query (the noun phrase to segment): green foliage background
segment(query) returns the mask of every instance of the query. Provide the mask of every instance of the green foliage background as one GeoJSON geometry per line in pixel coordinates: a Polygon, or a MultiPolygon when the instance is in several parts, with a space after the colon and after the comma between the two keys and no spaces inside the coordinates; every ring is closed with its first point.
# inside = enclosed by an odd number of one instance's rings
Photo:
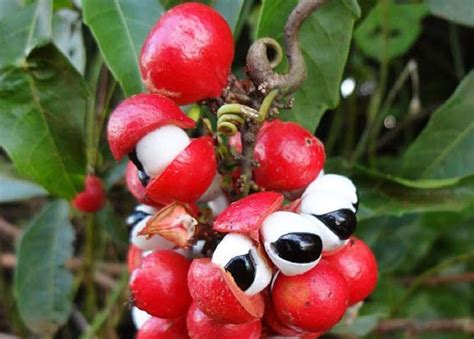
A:
{"type": "MultiPolygon", "coordinates": [[[[331,332],[338,336],[402,337],[405,332],[376,332],[388,319],[400,318],[418,322],[470,318],[474,302],[472,282],[474,252],[474,50],[474,3],[470,0],[445,1],[345,0],[328,0],[328,4],[308,19],[301,31],[300,38],[308,69],[307,81],[295,96],[294,109],[282,112],[282,118],[298,122],[313,132],[325,142],[328,159],[326,171],[348,174],[359,187],[361,205],[357,235],[374,248],[380,267],[380,282],[376,291],[362,307],[358,317],[350,324],[344,321],[331,332]],[[345,78],[355,79],[355,91],[345,99],[340,96],[340,84],[345,78]]],[[[115,164],[109,153],[102,128],[107,115],[121,99],[143,91],[138,68],[138,55],[143,41],[150,28],[165,10],[181,2],[177,0],[54,0],[0,0],[0,257],[0,332],[28,336],[33,333],[61,338],[82,337],[132,337],[132,330],[127,308],[126,269],[121,266],[110,275],[115,283],[106,288],[95,285],[94,274],[106,264],[124,263],[128,237],[122,220],[134,204],[123,184],[124,163],[115,164]],[[96,215],[84,216],[71,209],[67,201],[80,191],[87,170],[93,170],[105,180],[109,199],[107,206],[96,215]],[[4,232],[12,223],[24,231],[20,241],[4,232]],[[14,253],[17,268],[13,274],[5,259],[14,253]],[[82,265],[64,265],[74,256],[82,259],[82,265]],[[78,318],[84,315],[88,327],[80,329],[78,318]]],[[[219,10],[232,27],[236,42],[235,73],[241,76],[247,48],[256,37],[270,36],[282,42],[284,22],[297,0],[216,0],[204,2],[219,10]]],[[[414,334],[425,338],[461,338],[467,335],[461,331],[414,334]]]]}

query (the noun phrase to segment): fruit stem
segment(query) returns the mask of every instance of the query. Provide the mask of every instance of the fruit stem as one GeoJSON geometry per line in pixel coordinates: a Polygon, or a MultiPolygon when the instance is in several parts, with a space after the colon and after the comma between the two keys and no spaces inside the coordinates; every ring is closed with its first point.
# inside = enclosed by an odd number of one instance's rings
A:
{"type": "Polygon", "coordinates": [[[258,116],[256,121],[246,120],[241,129],[242,154],[241,165],[240,190],[241,196],[242,197],[248,196],[252,183],[252,168],[254,165],[253,155],[258,132],[262,124],[267,117],[267,114],[271,107],[275,99],[280,92],[278,89],[274,89],[264,98],[258,111],[258,116]]]}
{"type": "Polygon", "coordinates": [[[240,197],[244,197],[248,195],[250,191],[252,177],[253,157],[254,150],[256,142],[256,138],[260,125],[258,122],[246,121],[241,128],[242,156],[241,161],[241,165],[240,188],[239,186],[240,193],[240,197]]]}
{"type": "Polygon", "coordinates": [[[95,245],[94,236],[95,232],[94,231],[95,215],[91,213],[86,215],[85,239],[84,258],[83,266],[84,276],[84,281],[86,289],[86,313],[89,318],[93,317],[95,313],[96,301],[96,294],[94,282],[94,275],[95,267],[94,252],[95,245]]]}
{"type": "Polygon", "coordinates": [[[306,67],[299,43],[298,34],[303,22],[316,10],[320,8],[327,0],[300,0],[289,16],[284,29],[284,38],[286,53],[289,64],[289,71],[285,74],[281,74],[277,73],[273,70],[281,59],[281,48],[275,40],[268,38],[262,38],[255,41],[249,49],[246,60],[249,77],[253,80],[259,90],[265,94],[276,88],[281,89],[282,94],[290,94],[296,91],[302,84],[306,77],[306,67]],[[273,49],[274,57],[269,57],[269,52],[273,49]]]}

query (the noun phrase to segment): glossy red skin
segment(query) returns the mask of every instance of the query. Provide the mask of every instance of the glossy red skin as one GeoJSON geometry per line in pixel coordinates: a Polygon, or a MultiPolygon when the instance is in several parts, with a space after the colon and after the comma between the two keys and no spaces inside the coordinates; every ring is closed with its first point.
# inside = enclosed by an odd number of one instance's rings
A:
{"type": "Polygon", "coordinates": [[[132,272],[130,283],[130,288],[135,305],[140,309],[156,317],[163,318],[174,318],[185,314],[191,302],[191,298],[187,286],[187,276],[190,263],[184,256],[171,250],[154,251],[142,259],[142,264],[132,272]]]}
{"type": "Polygon", "coordinates": [[[281,208],[283,201],[283,195],[275,192],[258,192],[234,202],[225,209],[216,219],[213,225],[214,230],[224,233],[232,233],[230,232],[247,234],[257,242],[259,241],[259,232],[261,225],[267,216],[281,208]]]}
{"type": "Polygon", "coordinates": [[[145,189],[145,197],[155,203],[168,204],[172,202],[193,203],[205,192],[211,183],[216,173],[217,167],[212,138],[208,136],[204,136],[193,140],[171,163],[158,177],[152,179],[145,189]]]}
{"type": "Polygon", "coordinates": [[[197,307],[196,303],[192,303],[187,314],[187,327],[190,338],[195,339],[223,338],[228,339],[259,339],[261,332],[261,324],[260,320],[255,320],[251,322],[243,324],[229,324],[216,322],[210,318],[197,307]]]}
{"type": "Polygon", "coordinates": [[[165,319],[154,317],[150,318],[139,330],[136,335],[136,339],[185,339],[189,338],[186,328],[186,316],[175,318],[169,319],[165,319]]]}
{"type": "Polygon", "coordinates": [[[119,160],[125,155],[132,151],[136,145],[145,135],[162,126],[171,124],[183,128],[193,128],[195,125],[195,121],[187,117],[173,101],[165,97],[155,94],[146,94],[142,93],[131,97],[125,100],[111,113],[108,124],[107,131],[107,137],[112,154],[116,160],[119,160]]]}
{"type": "Polygon", "coordinates": [[[139,179],[138,174],[138,170],[132,161],[128,161],[126,169],[125,177],[128,190],[133,195],[135,199],[144,204],[150,205],[158,208],[163,206],[162,205],[152,201],[145,197],[145,189],[139,179]]]}
{"type": "Polygon", "coordinates": [[[280,120],[274,120],[265,124],[259,132],[257,137],[257,141],[254,153],[254,158],[259,162],[259,166],[254,171],[254,175],[256,183],[267,190],[286,191],[291,191],[304,188],[309,184],[317,177],[324,165],[325,159],[325,153],[323,143],[301,126],[292,122],[284,122],[280,120]]]}
{"type": "Polygon", "coordinates": [[[85,180],[85,184],[84,191],[76,195],[72,202],[73,206],[80,211],[89,213],[96,212],[101,209],[102,209],[105,204],[106,200],[106,193],[103,186],[102,181],[100,178],[92,175],[88,175],[85,180]]]}
{"type": "Polygon", "coordinates": [[[136,246],[132,244],[130,244],[128,249],[127,256],[127,264],[129,273],[131,273],[142,264],[142,258],[143,254],[141,249],[136,246]]]}
{"type": "Polygon", "coordinates": [[[265,293],[265,306],[264,323],[272,330],[278,334],[283,336],[298,337],[301,333],[301,331],[298,331],[289,327],[285,324],[281,322],[276,313],[269,293],[265,293]]]}
{"type": "Polygon", "coordinates": [[[228,25],[219,13],[210,7],[197,3],[186,3],[175,7],[164,14],[155,25],[147,37],[141,50],[140,63],[140,69],[144,83],[150,92],[159,93],[172,99],[179,105],[189,104],[204,99],[220,96],[222,89],[226,86],[234,54],[234,45],[232,33],[228,25]]]}
{"type": "Polygon", "coordinates": [[[349,287],[349,305],[352,305],[367,298],[373,291],[377,285],[378,273],[376,258],[370,248],[361,240],[355,237],[351,237],[349,243],[341,250],[329,256],[325,257],[327,261],[331,262],[342,274],[345,278],[349,287]]]}
{"type": "Polygon", "coordinates": [[[241,324],[246,323],[262,318],[264,311],[264,303],[263,296],[260,294],[249,296],[239,289],[231,275],[226,273],[221,267],[212,263],[209,257],[200,259],[194,259],[190,267],[188,277],[188,286],[193,300],[202,312],[215,321],[223,323],[241,324]]]}
{"type": "Polygon", "coordinates": [[[323,258],[318,265],[311,270],[301,275],[291,276],[278,275],[272,289],[272,298],[275,310],[278,317],[283,323],[307,332],[325,332],[337,324],[344,314],[348,306],[349,294],[349,290],[346,281],[340,272],[330,263],[323,258]]]}

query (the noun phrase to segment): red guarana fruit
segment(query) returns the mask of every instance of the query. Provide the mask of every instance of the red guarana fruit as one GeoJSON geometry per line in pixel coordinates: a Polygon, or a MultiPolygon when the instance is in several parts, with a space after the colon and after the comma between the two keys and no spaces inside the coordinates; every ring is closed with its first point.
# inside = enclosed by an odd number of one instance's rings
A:
{"type": "MultiPolygon", "coordinates": [[[[212,138],[207,135],[196,139],[191,139],[190,144],[178,154],[168,166],[156,177],[151,178],[144,189],[139,188],[138,171],[129,164],[127,171],[127,183],[130,190],[135,197],[144,203],[156,206],[173,202],[194,203],[207,189],[215,176],[217,167],[212,138]]],[[[191,128],[195,126],[195,121],[187,117],[174,102],[167,98],[153,94],[140,94],[124,100],[112,113],[109,120],[107,133],[110,148],[115,159],[120,159],[134,150],[138,142],[148,134],[165,125],[172,125],[182,128],[191,128]]]]}
{"type": "Polygon", "coordinates": [[[145,197],[155,203],[168,204],[172,202],[193,203],[197,201],[210,185],[217,171],[217,167],[212,138],[208,136],[204,136],[193,140],[190,144],[173,160],[159,176],[151,179],[145,190],[145,197]]]}
{"type": "Polygon", "coordinates": [[[130,288],[134,302],[137,307],[153,316],[161,318],[173,318],[178,317],[186,313],[191,301],[187,285],[187,276],[190,263],[184,256],[171,250],[161,250],[152,253],[143,258],[140,266],[133,271],[130,281],[130,288]]]}
{"type": "Polygon", "coordinates": [[[75,197],[72,202],[73,206],[80,211],[89,213],[96,212],[101,209],[105,205],[106,197],[106,193],[104,189],[102,181],[98,176],[88,175],[85,180],[85,184],[84,191],[79,193],[75,197]]]}
{"type": "Polygon", "coordinates": [[[179,105],[189,104],[201,100],[220,96],[223,89],[227,83],[234,54],[234,44],[231,30],[223,17],[216,11],[210,7],[199,3],[187,3],[176,6],[162,15],[147,37],[142,48],[140,58],[140,68],[144,84],[150,92],[157,93],[168,97],[173,100],[179,105]]]}
{"type": "Polygon", "coordinates": [[[375,288],[377,283],[378,272],[376,259],[370,248],[361,240],[355,237],[351,237],[350,241],[344,248],[332,255],[328,255],[325,259],[333,264],[333,266],[341,272],[347,282],[349,289],[349,305],[352,305],[367,298],[371,294],[375,288]]]}
{"type": "Polygon", "coordinates": [[[242,324],[236,324],[220,323],[209,318],[206,314],[199,310],[196,304],[192,302],[187,315],[187,326],[189,335],[191,339],[207,339],[211,338],[234,339],[256,339],[260,338],[261,330],[261,320],[256,320],[242,324]]]}
{"type": "Polygon", "coordinates": [[[146,321],[144,325],[140,328],[136,335],[136,339],[188,339],[189,337],[187,333],[186,326],[186,316],[182,316],[177,318],[165,319],[153,317],[146,321]]]}
{"type": "Polygon", "coordinates": [[[264,302],[262,294],[256,294],[252,296],[247,295],[238,287],[231,274],[226,272],[223,268],[211,262],[210,258],[204,258],[200,259],[194,259],[190,267],[188,277],[188,282],[189,290],[193,300],[202,312],[215,321],[226,323],[240,324],[249,322],[257,319],[261,319],[264,313],[264,302]]]}
{"type": "Polygon", "coordinates": [[[108,122],[107,131],[107,137],[112,154],[116,160],[119,160],[125,155],[131,152],[137,144],[144,136],[160,127],[167,125],[173,125],[185,129],[195,127],[195,121],[187,117],[175,103],[169,99],[160,95],[143,93],[128,98],[115,108],[111,114],[108,122]]]}
{"type": "Polygon", "coordinates": [[[317,177],[324,165],[325,159],[325,152],[322,142],[301,126],[292,122],[284,122],[277,119],[272,121],[265,123],[258,133],[254,154],[254,158],[258,161],[259,165],[254,171],[254,177],[257,184],[267,190],[284,191],[288,192],[305,188],[309,184],[317,177]]]}
{"type": "Polygon", "coordinates": [[[348,306],[349,294],[349,290],[346,281],[340,272],[330,263],[323,259],[313,269],[303,274],[294,276],[286,276],[282,274],[278,275],[274,283],[272,291],[272,299],[275,311],[279,319],[286,325],[300,329],[307,332],[325,332],[337,324],[344,314],[348,306]]]}

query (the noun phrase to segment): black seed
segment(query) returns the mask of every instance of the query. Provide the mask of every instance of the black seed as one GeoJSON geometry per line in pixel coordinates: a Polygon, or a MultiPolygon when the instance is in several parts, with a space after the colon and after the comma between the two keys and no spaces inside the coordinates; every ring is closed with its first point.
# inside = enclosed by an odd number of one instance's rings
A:
{"type": "Polygon", "coordinates": [[[142,185],[142,186],[146,187],[148,185],[150,178],[144,171],[140,171],[139,169],[138,173],[138,177],[142,185]]]}
{"type": "Polygon", "coordinates": [[[272,249],[283,259],[295,263],[309,263],[317,260],[321,256],[322,248],[322,243],[321,239],[317,234],[309,233],[289,233],[279,237],[277,241],[271,244],[272,249]]]}
{"type": "Polygon", "coordinates": [[[129,158],[135,165],[139,171],[144,171],[143,165],[141,163],[137,156],[136,150],[135,148],[129,153],[128,154],[129,158]]]}
{"type": "Polygon", "coordinates": [[[255,263],[250,251],[247,254],[234,257],[225,265],[224,269],[231,274],[239,288],[243,291],[245,291],[251,286],[255,279],[256,272],[255,263]]]}
{"type": "Polygon", "coordinates": [[[322,222],[334,233],[342,240],[346,240],[355,232],[357,224],[357,220],[354,212],[348,209],[341,209],[321,215],[313,215],[322,222]]]}

